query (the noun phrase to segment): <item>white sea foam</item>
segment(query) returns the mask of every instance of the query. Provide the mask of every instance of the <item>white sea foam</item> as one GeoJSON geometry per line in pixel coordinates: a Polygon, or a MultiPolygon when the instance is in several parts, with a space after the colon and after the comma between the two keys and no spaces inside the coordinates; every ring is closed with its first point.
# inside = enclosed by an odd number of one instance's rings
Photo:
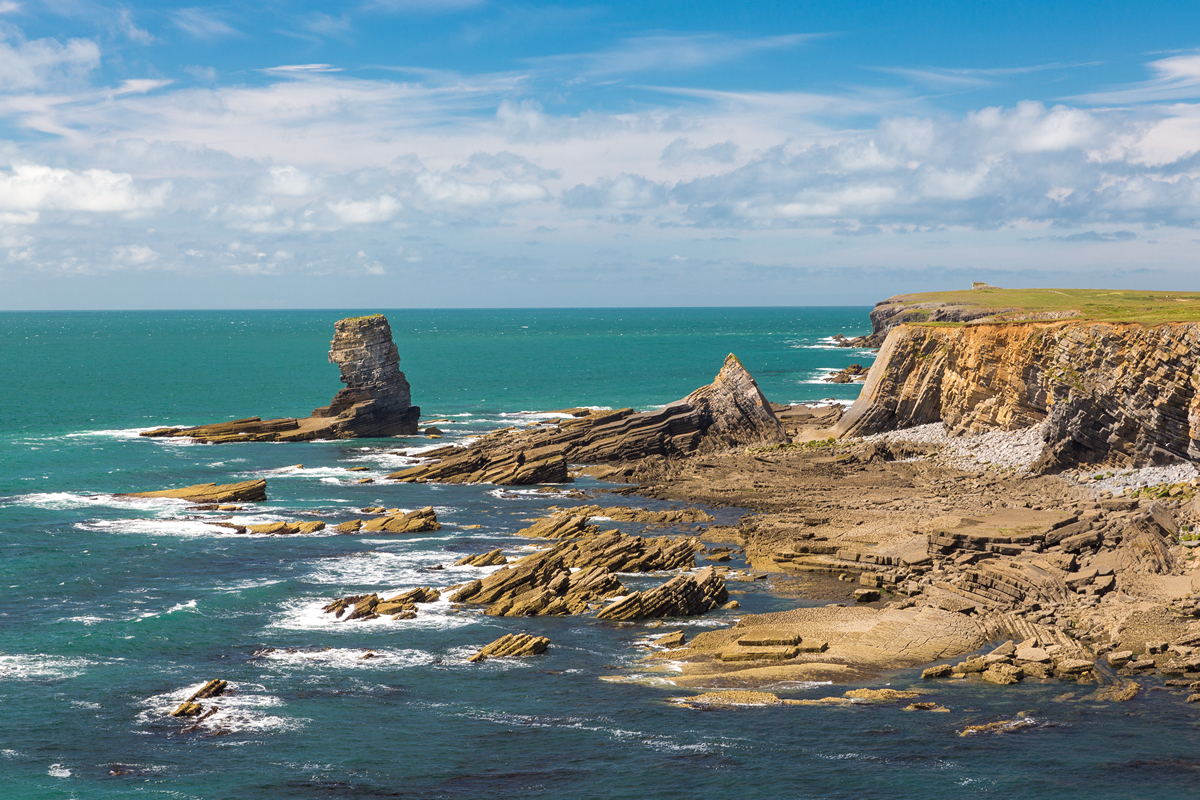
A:
{"type": "Polygon", "coordinates": [[[75,529],[88,531],[159,536],[170,536],[188,538],[213,538],[238,536],[235,530],[195,520],[146,519],[127,519],[123,520],[96,520],[87,522],[75,523],[75,529]]]}
{"type": "Polygon", "coordinates": [[[385,669],[404,668],[429,664],[435,661],[434,656],[419,649],[389,649],[385,648],[369,649],[330,648],[320,650],[302,650],[290,648],[274,650],[261,656],[273,667],[283,669],[335,668],[340,671],[347,669],[385,669]],[[363,658],[370,653],[370,658],[363,658]]]}
{"type": "Polygon", "coordinates": [[[68,778],[72,776],[72,771],[60,764],[56,763],[50,765],[48,771],[49,776],[57,778],[68,778]]]}
{"type": "Polygon", "coordinates": [[[158,611],[144,612],[138,615],[135,619],[140,620],[160,617],[165,616],[182,611],[195,611],[197,608],[197,601],[193,599],[185,603],[175,605],[164,611],[158,611]]]}
{"type": "Polygon", "coordinates": [[[138,439],[143,432],[153,430],[161,426],[154,426],[152,427],[144,427],[121,429],[110,429],[86,431],[80,431],[63,435],[65,438],[85,438],[96,437],[122,439],[138,439]]]}
{"type": "Polygon", "coordinates": [[[55,656],[40,654],[10,654],[0,656],[0,679],[12,681],[35,681],[67,679],[82,675],[93,662],[86,659],[55,656]]]}
{"type": "MultiPolygon", "coordinates": [[[[285,605],[282,611],[265,627],[275,629],[332,632],[360,635],[363,631],[392,630],[401,631],[419,629],[445,630],[475,624],[481,620],[477,613],[459,611],[451,607],[445,593],[443,599],[435,603],[417,604],[417,618],[405,620],[396,620],[386,616],[370,620],[340,621],[333,615],[322,611],[331,598],[327,597],[314,600],[299,600],[285,605]]],[[[402,592],[404,588],[377,592],[382,597],[389,597],[402,592]]]]}
{"type": "Polygon", "coordinates": [[[169,714],[204,684],[200,683],[148,698],[142,703],[143,709],[134,719],[141,726],[181,723],[185,728],[194,728],[197,732],[246,733],[269,733],[300,729],[310,720],[271,715],[265,709],[280,709],[286,705],[280,698],[267,694],[264,686],[251,684],[239,684],[231,682],[224,695],[200,701],[206,712],[213,707],[219,708],[217,712],[203,721],[171,718],[169,714]]]}
{"type": "Polygon", "coordinates": [[[84,494],[68,492],[55,492],[51,493],[36,493],[12,496],[0,500],[0,505],[15,505],[54,510],[71,510],[85,508],[110,507],[130,509],[153,513],[177,513],[185,509],[190,505],[188,501],[172,498],[134,498],[120,497],[109,494],[84,494]]]}

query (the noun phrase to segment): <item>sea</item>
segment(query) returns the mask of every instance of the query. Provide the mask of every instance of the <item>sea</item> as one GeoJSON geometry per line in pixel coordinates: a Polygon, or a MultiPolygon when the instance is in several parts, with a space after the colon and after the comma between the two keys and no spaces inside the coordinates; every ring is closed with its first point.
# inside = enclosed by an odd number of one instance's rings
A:
{"type": "MultiPolygon", "coordinates": [[[[675,664],[645,661],[657,633],[681,629],[689,636],[755,613],[819,603],[771,593],[769,582],[738,583],[740,608],[654,626],[600,621],[590,617],[502,619],[438,602],[421,606],[416,619],[338,622],[320,609],[336,596],[462,583],[495,568],[451,567],[462,556],[501,547],[511,557],[529,550],[516,531],[554,505],[636,503],[657,509],[672,505],[607,494],[622,487],[582,478],[571,486],[518,488],[397,484],[382,480],[431,448],[542,419],[571,406],[655,408],[710,382],[727,354],[735,352],[775,403],[850,403],[860,388],[821,380],[852,363],[870,364],[870,352],[832,347],[830,336],[868,333],[867,308],[367,310],[0,313],[0,798],[629,798],[961,798],[1190,798],[1200,795],[1200,709],[1152,680],[1130,704],[1096,703],[1085,685],[1028,681],[1012,687],[942,681],[921,685],[919,670],[896,671],[851,687],[798,683],[767,687],[783,698],[821,698],[861,686],[922,689],[948,713],[915,712],[893,705],[690,708],[671,699],[697,693],[674,686],[675,664]],[[145,429],[258,417],[305,416],[341,388],[327,352],[337,318],[379,311],[388,316],[416,404],[444,438],[201,445],[138,436],[145,429]],[[348,520],[370,506],[411,509],[433,505],[444,528],[413,535],[241,535],[212,521],[348,520]],[[267,478],[269,500],[237,512],[196,512],[179,500],[118,498],[118,493],[267,478]],[[541,657],[467,662],[480,647],[510,631],[548,636],[552,647],[541,657]],[[230,682],[214,716],[198,723],[168,715],[191,693],[214,677],[230,682]],[[963,736],[966,726],[1008,721],[1003,732],[963,736]]],[[[666,576],[620,576],[627,586],[645,589],[666,576]]],[[[746,509],[712,509],[719,523],[733,524],[746,509]]]]}

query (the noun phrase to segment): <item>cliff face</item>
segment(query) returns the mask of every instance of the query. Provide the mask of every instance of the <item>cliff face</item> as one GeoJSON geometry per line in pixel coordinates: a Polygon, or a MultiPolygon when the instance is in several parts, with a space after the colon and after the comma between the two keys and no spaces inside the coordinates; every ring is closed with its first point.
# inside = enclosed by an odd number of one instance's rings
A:
{"type": "Polygon", "coordinates": [[[993,429],[1017,429],[1046,421],[1046,447],[1038,468],[1044,471],[1079,463],[1139,464],[1200,459],[1200,374],[1200,323],[1184,323],[1149,326],[1115,323],[1052,322],[1042,323],[976,324],[946,329],[901,324],[888,334],[858,400],[834,429],[838,436],[859,436],[943,420],[954,433],[975,433],[993,429]]]}

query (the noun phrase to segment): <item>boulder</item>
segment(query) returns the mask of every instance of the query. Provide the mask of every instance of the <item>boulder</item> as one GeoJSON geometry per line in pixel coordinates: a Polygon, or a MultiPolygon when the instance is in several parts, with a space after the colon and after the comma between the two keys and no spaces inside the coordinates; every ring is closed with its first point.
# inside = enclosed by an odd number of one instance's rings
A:
{"type": "Polygon", "coordinates": [[[468,659],[469,662],[479,662],[489,658],[530,656],[545,653],[551,641],[546,637],[536,637],[529,634],[507,634],[489,644],[468,659]]]}
{"type": "Polygon", "coordinates": [[[921,675],[922,679],[931,679],[946,678],[950,676],[954,670],[951,664],[943,664],[928,668],[923,671],[921,675]]]}

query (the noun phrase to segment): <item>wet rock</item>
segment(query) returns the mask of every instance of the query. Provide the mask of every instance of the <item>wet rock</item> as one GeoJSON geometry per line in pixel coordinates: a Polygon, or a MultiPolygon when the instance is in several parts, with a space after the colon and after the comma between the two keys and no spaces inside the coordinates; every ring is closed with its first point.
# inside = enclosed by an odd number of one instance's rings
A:
{"type": "Polygon", "coordinates": [[[209,681],[202,687],[187,698],[187,703],[191,703],[197,700],[213,698],[224,694],[228,685],[226,681],[218,679],[214,679],[209,681]]]}
{"type": "Polygon", "coordinates": [[[929,679],[948,678],[954,671],[953,665],[944,664],[928,668],[923,671],[921,675],[922,679],[929,679]]]}
{"type": "Polygon", "coordinates": [[[980,676],[984,681],[999,685],[1008,685],[1016,683],[1022,678],[1024,674],[1020,667],[1011,664],[1001,663],[994,663],[982,672],[980,676]]]}
{"type": "Polygon", "coordinates": [[[183,703],[171,712],[170,716],[175,717],[198,717],[203,711],[203,706],[199,703],[189,701],[183,703]]]}
{"type": "Polygon", "coordinates": [[[267,484],[265,478],[237,483],[219,485],[214,483],[199,484],[175,489],[118,494],[117,497],[155,498],[173,498],[186,500],[197,503],[212,504],[265,501],[267,484]]]}
{"type": "Polygon", "coordinates": [[[533,656],[545,653],[551,641],[546,637],[538,637],[522,633],[520,634],[507,634],[489,644],[468,659],[469,662],[479,662],[489,658],[533,656]]]}
{"type": "Polygon", "coordinates": [[[683,631],[674,631],[654,638],[654,643],[660,646],[668,648],[677,648],[686,645],[686,637],[683,631]]]}

